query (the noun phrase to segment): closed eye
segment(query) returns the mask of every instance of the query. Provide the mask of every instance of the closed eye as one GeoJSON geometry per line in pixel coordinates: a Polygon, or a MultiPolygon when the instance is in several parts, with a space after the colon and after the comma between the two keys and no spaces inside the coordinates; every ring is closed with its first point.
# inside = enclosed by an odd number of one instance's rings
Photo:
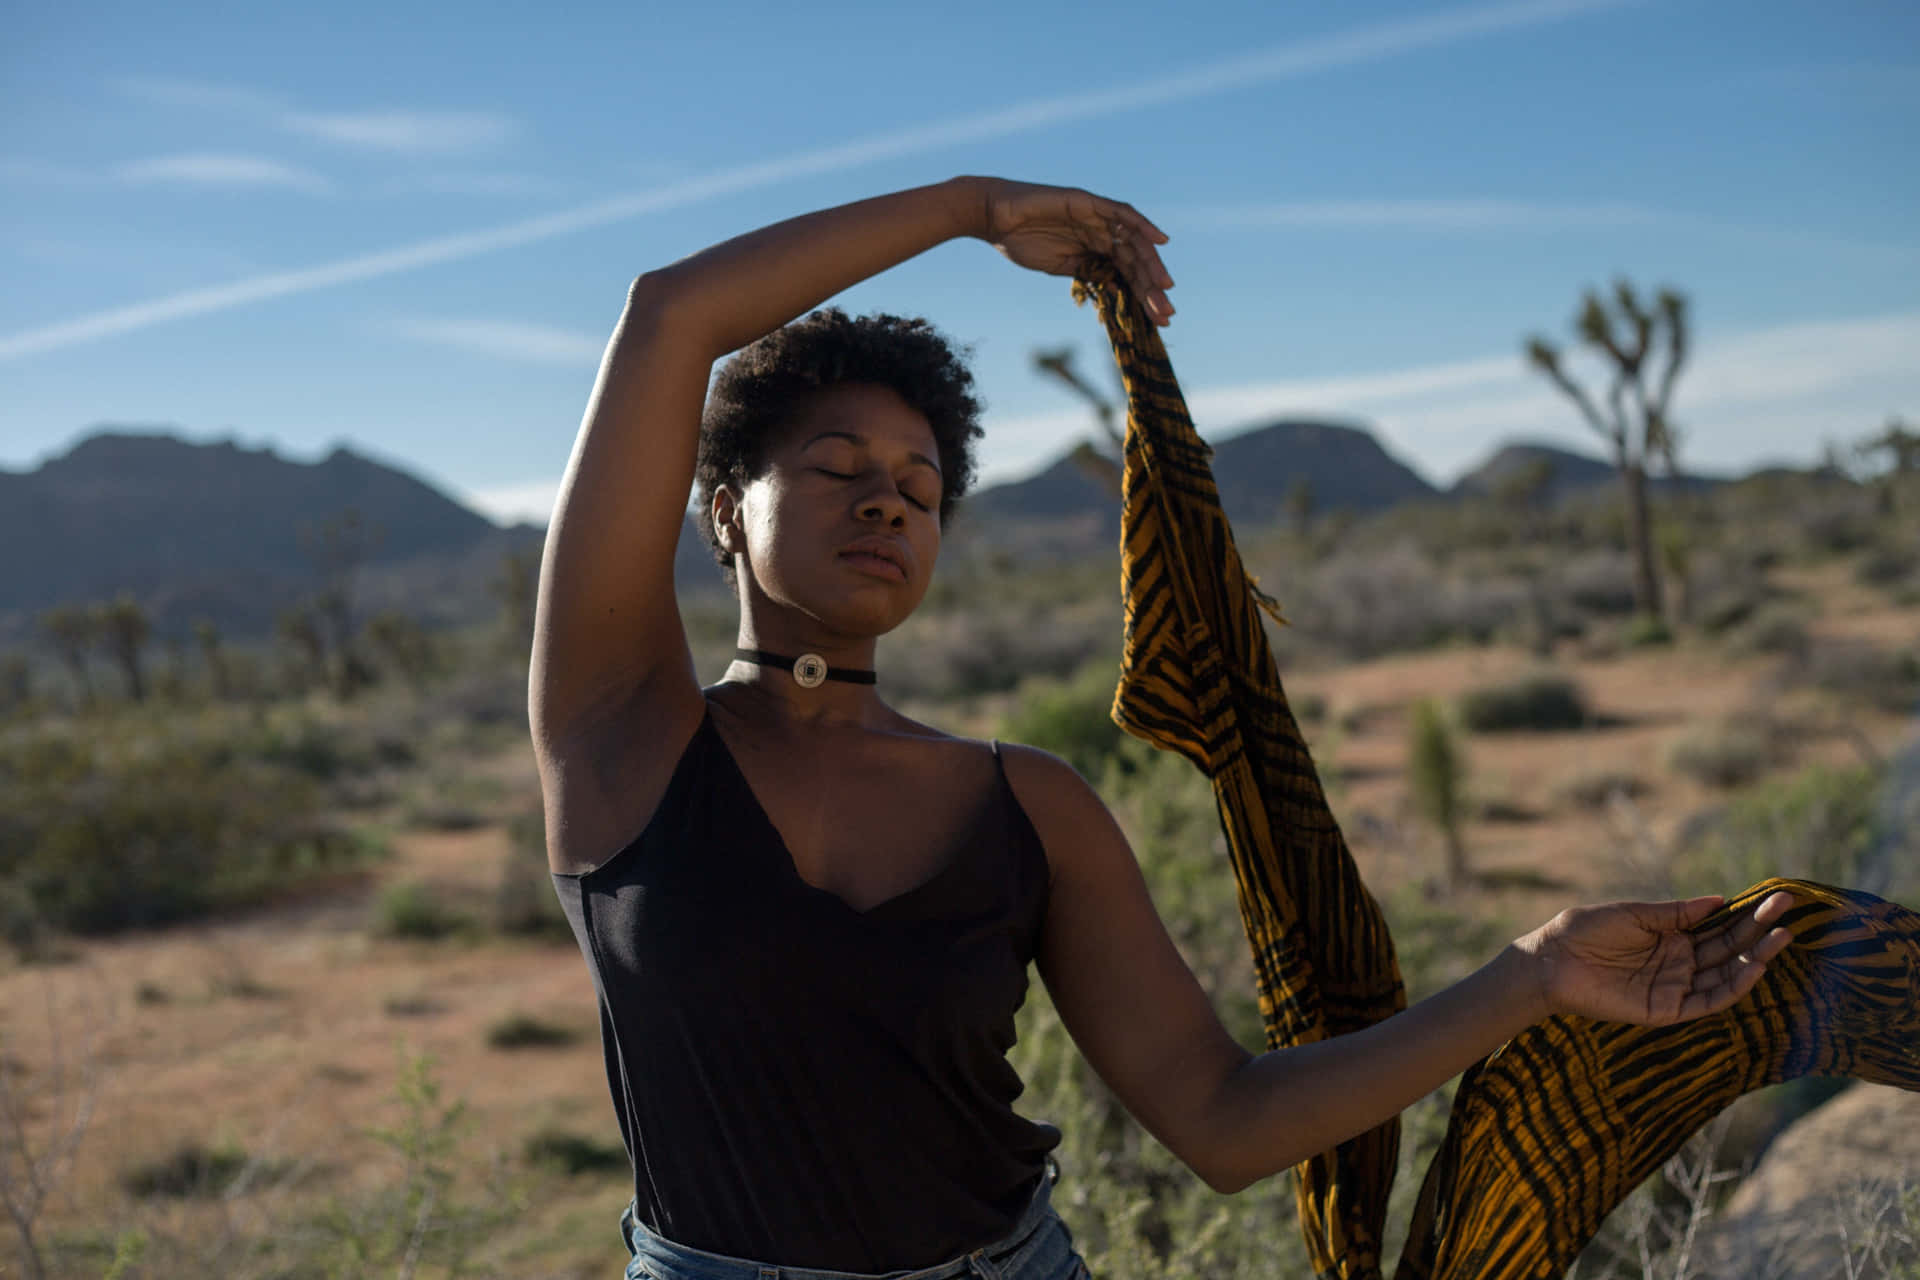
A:
{"type": "MultiPolygon", "coordinates": [[[[837,480],[850,481],[858,478],[858,473],[843,473],[825,468],[817,467],[813,469],[818,473],[837,480]]],[[[916,509],[923,512],[930,512],[932,508],[931,504],[924,502],[909,494],[902,493],[903,498],[916,509]]]]}

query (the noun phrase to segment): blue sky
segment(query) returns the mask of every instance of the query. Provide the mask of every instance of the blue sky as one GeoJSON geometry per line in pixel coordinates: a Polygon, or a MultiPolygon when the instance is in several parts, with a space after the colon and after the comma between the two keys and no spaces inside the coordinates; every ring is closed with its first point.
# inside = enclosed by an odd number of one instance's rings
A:
{"type": "MultiPolygon", "coordinates": [[[[1920,8],[1910,4],[1612,0],[1372,6],[1064,4],[417,5],[347,1],[296,7],[27,2],[10,8],[0,95],[0,468],[29,468],[103,423],[150,424],[316,457],[337,442],[400,462],[496,515],[544,518],[607,335],[632,276],[737,232],[819,206],[971,171],[1075,185],[1132,201],[1167,230],[1179,309],[1168,344],[1203,431],[1216,435],[1285,412],[1365,419],[1403,459],[1442,483],[1512,436],[1599,450],[1597,439],[1517,354],[1528,332],[1565,340],[1581,289],[1621,274],[1690,295],[1696,351],[1676,397],[1688,463],[1707,470],[1806,460],[1920,407],[1920,8]]],[[[924,314],[972,348],[988,411],[981,463],[987,480],[1031,471],[1088,429],[1079,403],[1029,368],[1035,346],[1077,344],[1084,367],[1104,358],[1096,325],[1057,280],[1019,271],[977,241],[949,244],[843,295],[846,307],[924,314]]]]}

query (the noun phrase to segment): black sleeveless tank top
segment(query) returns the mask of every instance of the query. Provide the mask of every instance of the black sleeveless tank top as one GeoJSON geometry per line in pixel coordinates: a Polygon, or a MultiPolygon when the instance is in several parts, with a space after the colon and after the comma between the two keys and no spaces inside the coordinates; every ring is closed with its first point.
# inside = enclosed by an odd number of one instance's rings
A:
{"type": "Polygon", "coordinates": [[[1012,1110],[1023,1084],[1007,1062],[1045,907],[1049,879],[1043,847],[1003,774],[955,855],[930,880],[863,913],[804,880],[707,713],[683,754],[654,818],[634,841],[595,869],[552,878],[596,985],[609,1084],[634,1173],[637,1214],[661,1236],[696,1249],[798,1267],[874,1273],[924,1267],[1001,1238],[1024,1210],[1059,1133],[1012,1110]]]}

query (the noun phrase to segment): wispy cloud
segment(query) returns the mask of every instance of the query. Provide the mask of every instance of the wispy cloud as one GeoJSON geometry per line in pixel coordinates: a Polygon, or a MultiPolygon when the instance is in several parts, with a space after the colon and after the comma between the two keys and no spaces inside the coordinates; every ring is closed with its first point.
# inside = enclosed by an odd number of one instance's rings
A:
{"type": "Polygon", "coordinates": [[[15,158],[0,159],[0,183],[41,188],[93,188],[160,185],[206,189],[281,189],[321,195],[335,190],[332,181],[315,171],[269,157],[239,153],[193,152],[144,157],[101,169],[15,158]]]}
{"type": "Polygon", "coordinates": [[[311,171],[265,157],[240,154],[202,152],[157,156],[122,165],[112,176],[125,183],[227,188],[274,187],[316,193],[329,192],[333,186],[327,179],[311,171]]]}
{"type": "Polygon", "coordinates": [[[1651,225],[1664,220],[1658,211],[1627,203],[1549,204],[1493,199],[1401,199],[1297,202],[1251,205],[1201,206],[1178,211],[1182,222],[1215,227],[1299,227],[1473,231],[1493,231],[1651,225]]]}
{"type": "Polygon", "coordinates": [[[380,189],[383,193],[393,195],[418,194],[446,195],[484,198],[545,196],[555,194],[560,185],[548,178],[522,172],[501,171],[497,172],[449,172],[413,174],[393,179],[380,189]]]}
{"type": "Polygon", "coordinates": [[[516,119],[498,112],[403,109],[328,112],[300,108],[279,96],[249,88],[168,78],[130,77],[111,82],[120,92],[150,104],[211,111],[245,117],[288,133],[333,144],[404,155],[452,154],[490,148],[518,137],[522,128],[516,119]]]}
{"type": "Polygon", "coordinates": [[[611,198],[550,215],[307,268],[280,272],[122,307],[0,337],[0,359],[11,359],[192,316],[494,252],[798,178],[852,170],[884,161],[1116,114],[1355,65],[1624,6],[1640,0],[1527,0],[1521,3],[1487,5],[1373,26],[1235,57],[1159,78],[1118,77],[1125,86],[1040,99],[983,114],[964,116],[687,179],[653,190],[611,198]]]}
{"type": "Polygon", "coordinates": [[[455,319],[413,319],[391,321],[381,327],[402,337],[444,347],[524,363],[590,368],[598,363],[606,345],[606,337],[514,321],[455,319]]]}
{"type": "Polygon", "coordinates": [[[408,155],[441,154],[485,149],[512,140],[521,130],[516,120],[498,113],[393,110],[355,113],[288,112],[280,116],[278,122],[290,131],[331,143],[408,155]]]}
{"type": "Polygon", "coordinates": [[[138,76],[116,78],[109,83],[121,93],[152,105],[211,110],[244,115],[269,115],[284,109],[284,104],[274,96],[248,88],[175,78],[138,76]]]}

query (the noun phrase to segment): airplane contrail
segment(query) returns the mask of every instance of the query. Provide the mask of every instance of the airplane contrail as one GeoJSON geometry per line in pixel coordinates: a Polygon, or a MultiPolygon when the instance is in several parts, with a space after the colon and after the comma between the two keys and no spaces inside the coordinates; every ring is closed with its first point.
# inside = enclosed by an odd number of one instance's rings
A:
{"type": "Polygon", "coordinates": [[[1521,27],[1534,26],[1594,11],[1620,8],[1642,0],[1522,0],[1378,25],[1242,55],[1116,89],[1079,92],[873,136],[786,157],[717,171],[645,192],[612,197],[570,210],[312,266],[264,274],[85,315],[69,321],[0,336],[0,360],[12,360],[171,321],[486,254],[798,178],[855,169],[886,160],[1033,131],[1040,128],[1213,95],[1238,88],[1371,61],[1521,27]]]}

